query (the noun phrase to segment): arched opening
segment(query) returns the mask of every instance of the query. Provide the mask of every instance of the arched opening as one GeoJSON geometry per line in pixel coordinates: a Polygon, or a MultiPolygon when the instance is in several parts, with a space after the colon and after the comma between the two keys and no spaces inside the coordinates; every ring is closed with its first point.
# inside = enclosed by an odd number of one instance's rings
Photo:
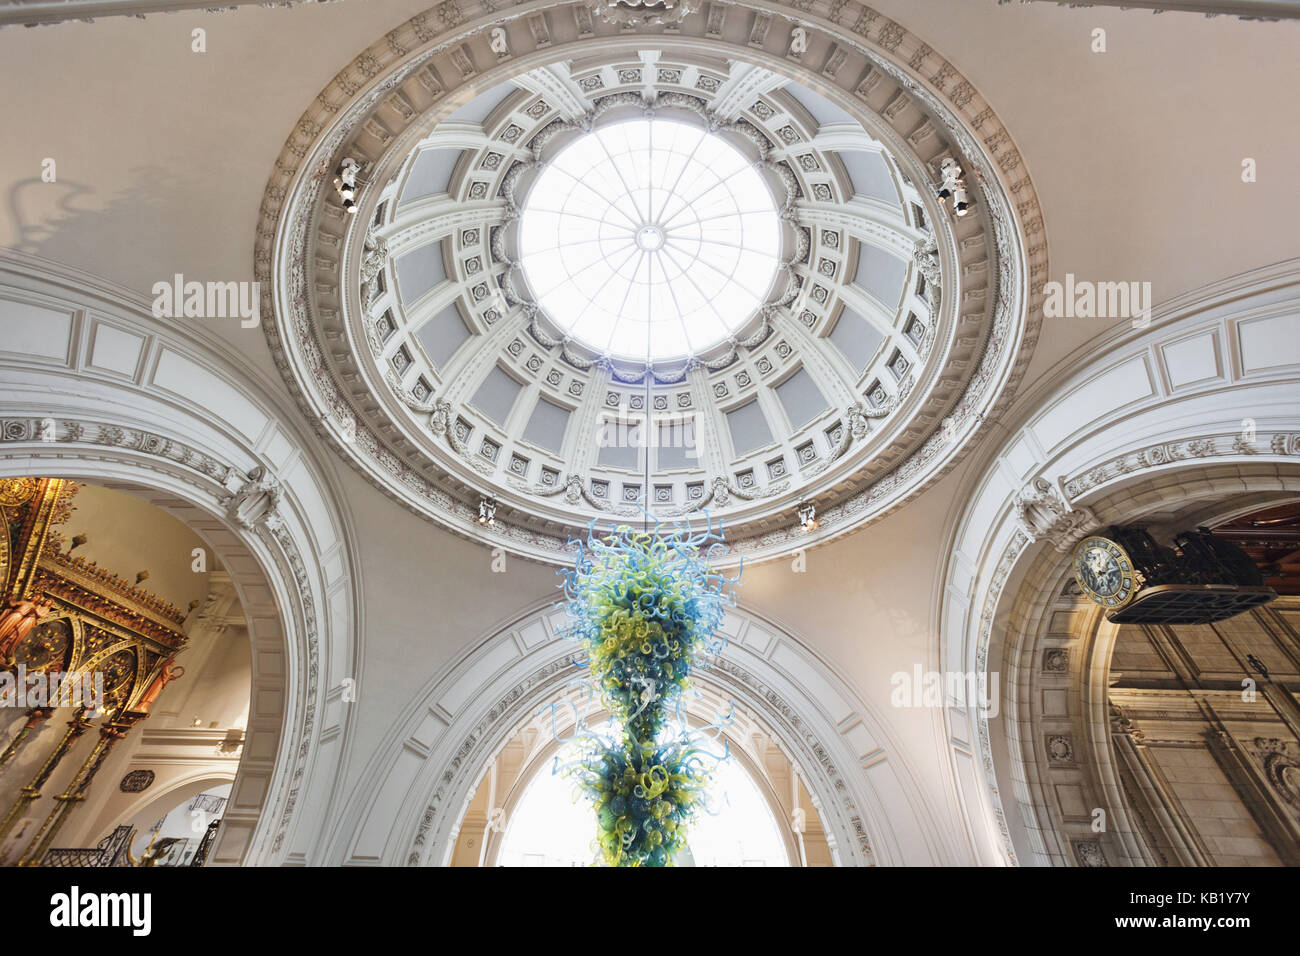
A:
{"type": "MultiPolygon", "coordinates": [[[[736,708],[722,697],[721,685],[709,680],[687,697],[687,720],[692,731],[719,720],[726,723],[709,749],[726,758],[710,763],[713,775],[701,809],[690,826],[689,851],[676,865],[723,866],[834,866],[834,856],[803,770],[787,754],[768,726],[748,708],[736,708]]],[[[564,706],[554,712],[546,705],[501,748],[482,774],[460,824],[451,861],[452,866],[548,866],[593,865],[593,808],[564,768],[572,762],[573,750],[558,740],[568,735],[564,706]]],[[[587,718],[590,725],[600,724],[609,716],[602,711],[587,718]]],[[[562,695],[566,705],[575,695],[562,695]]],[[[679,732],[675,725],[665,733],[679,732]]]]}
{"type": "Polygon", "coordinates": [[[151,805],[131,818],[126,824],[132,832],[132,858],[141,860],[143,865],[170,867],[189,867],[203,865],[213,837],[219,827],[232,787],[231,782],[215,782],[209,780],[178,788],[154,801],[151,805]]]}
{"type": "MultiPolygon", "coordinates": [[[[1150,527],[1160,538],[1191,521],[1211,527],[1216,538],[1242,544],[1280,595],[1274,600],[1223,620],[1204,623],[1114,623],[1084,607],[1072,580],[1065,583],[1060,601],[1074,603],[1068,646],[1079,646],[1083,697],[1091,703],[1091,725],[1080,750],[1097,750],[1090,766],[1104,805],[1124,806],[1111,842],[1084,835],[1061,820],[1076,862],[1171,866],[1274,866],[1300,863],[1300,817],[1294,776],[1300,761],[1295,692],[1300,689],[1300,592],[1284,572],[1300,547],[1293,534],[1297,513],[1294,492],[1273,492],[1208,504],[1200,503],[1150,527]]],[[[1075,760],[1072,734],[1050,734],[1038,773],[1046,778],[1060,778],[1051,770],[1075,760]]]]}
{"type": "MultiPolygon", "coordinates": [[[[120,865],[131,861],[121,848],[139,850],[148,839],[136,817],[141,804],[199,781],[224,781],[227,797],[238,772],[249,722],[252,656],[247,619],[229,571],[197,532],[147,500],[105,487],[67,480],[27,476],[5,479],[0,515],[10,549],[3,567],[6,601],[1,681],[8,706],[0,757],[0,850],[9,864],[29,866],[120,865]],[[37,620],[22,620],[19,613],[29,606],[37,620]]],[[[192,858],[197,845],[171,855],[192,858]]]]}
{"type": "MultiPolygon", "coordinates": [[[[788,866],[794,864],[778,831],[778,820],[746,767],[734,758],[719,764],[705,801],[719,810],[699,814],[692,826],[686,852],[675,861],[677,866],[788,866]]],[[[599,859],[591,845],[592,813],[585,801],[575,794],[572,782],[542,765],[527,781],[501,836],[500,845],[495,854],[496,866],[567,866],[596,865],[599,859]]]]}
{"type": "MultiPolygon", "coordinates": [[[[478,865],[490,811],[508,799],[509,780],[500,779],[494,793],[490,771],[503,754],[510,759],[510,779],[532,779],[523,769],[551,736],[537,724],[538,712],[571,692],[573,645],[557,635],[554,612],[547,604],[482,638],[464,657],[435,678],[409,703],[361,774],[367,785],[354,791],[341,826],[340,860],[352,866],[400,861],[412,865],[478,865]],[[476,843],[461,847],[462,830],[476,843]]],[[[933,861],[917,817],[898,805],[886,806],[878,794],[883,789],[910,796],[916,791],[913,775],[887,730],[851,683],[787,629],[742,608],[733,608],[721,626],[729,641],[716,666],[697,676],[696,688],[712,701],[705,714],[725,713],[733,701],[738,722],[752,721],[752,729],[736,738],[742,744],[756,733],[766,739],[754,762],[770,768],[764,772],[783,808],[778,817],[790,821],[788,851],[792,859],[799,855],[793,790],[787,806],[783,797],[795,775],[803,781],[799,797],[809,866],[825,861],[844,866],[933,861]],[[821,823],[826,845],[823,855],[815,824],[821,823]],[[789,763],[780,770],[773,748],[789,763]],[[869,763],[868,774],[856,769],[869,763]]]]}
{"type": "Polygon", "coordinates": [[[1010,697],[1004,716],[1006,754],[997,758],[999,774],[1017,774],[1027,796],[1015,802],[1007,819],[1027,861],[1041,864],[1091,866],[1292,866],[1300,850],[1300,824],[1291,774],[1299,750],[1294,694],[1300,687],[1300,601],[1288,585],[1296,495],[1295,467],[1282,463],[1275,474],[1249,474],[1245,466],[1201,466],[1195,494],[1152,496],[1142,490],[1152,479],[1138,479],[1090,504],[1104,526],[1143,526],[1161,545],[1171,545],[1176,534],[1202,525],[1244,545],[1280,594],[1274,601],[1223,620],[1205,623],[1116,623],[1079,589],[1068,554],[1046,548],[1029,561],[1007,614],[1007,643],[1001,659],[1010,697]]]}
{"type": "MultiPolygon", "coordinates": [[[[67,364],[33,363],[11,352],[0,358],[8,388],[0,409],[5,421],[0,481],[54,475],[133,495],[167,512],[200,539],[214,566],[224,569],[247,624],[247,715],[238,775],[207,865],[308,862],[321,837],[313,827],[295,829],[302,816],[298,795],[315,779],[323,782],[313,797],[312,813],[324,814],[334,796],[332,784],[351,714],[345,707],[325,715],[330,674],[353,671],[358,637],[350,619],[357,610],[346,507],[292,424],[292,416],[256,373],[229,360],[228,349],[200,325],[162,325],[150,315],[147,298],[47,262],[6,259],[0,267],[0,318],[67,356],[67,364]],[[97,336],[117,336],[140,356],[155,356],[156,371],[134,375],[134,358],[111,375],[95,369],[91,340],[97,336]],[[184,382],[205,382],[206,398],[197,400],[160,371],[184,382]],[[319,750],[324,734],[333,742],[323,755],[319,750]],[[293,482],[280,482],[278,475],[292,469],[293,482]]],[[[230,731],[238,718],[190,712],[217,730],[230,731]]],[[[174,561],[188,575],[193,555],[188,551],[174,561]]]]}
{"type": "Polygon", "coordinates": [[[1054,385],[1026,398],[1020,414],[1009,419],[1009,434],[965,484],[962,507],[950,524],[943,604],[936,610],[942,670],[1000,676],[1003,694],[997,713],[977,708],[946,708],[953,782],[964,808],[972,859],[986,863],[1048,865],[1140,865],[1155,859],[1146,855],[1111,753],[1112,732],[1125,730],[1121,721],[1112,722],[1109,695],[1115,628],[1098,626],[1098,608],[1080,610],[1072,586],[1071,554],[1082,539],[1116,525],[1145,524],[1165,543],[1177,532],[1216,525],[1296,498],[1296,364],[1275,361],[1267,351],[1214,366],[1214,373],[1181,385],[1174,344],[1195,340],[1200,356],[1228,354],[1229,345],[1263,328],[1292,327],[1297,308],[1295,260],[1215,282],[1168,304],[1149,326],[1099,338],[1060,363],[1054,385]]]}

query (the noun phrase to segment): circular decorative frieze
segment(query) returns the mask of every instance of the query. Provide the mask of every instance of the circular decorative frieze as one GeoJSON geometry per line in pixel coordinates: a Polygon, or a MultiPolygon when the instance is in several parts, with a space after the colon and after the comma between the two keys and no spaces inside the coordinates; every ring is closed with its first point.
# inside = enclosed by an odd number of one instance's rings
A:
{"type": "MultiPolygon", "coordinates": [[[[733,560],[774,556],[851,530],[890,511],[942,476],[1011,397],[1036,339],[1046,255],[1033,188],[995,115],[948,62],[896,23],[854,3],[800,10],[801,56],[788,55],[792,23],[780,7],[722,2],[685,15],[675,29],[608,23],[585,5],[522,5],[506,14],[474,3],[438,7],[392,31],[337,77],[295,129],[267,189],[255,266],[274,291],[271,321],[264,323],[277,363],[317,426],[364,475],[415,511],[459,533],[540,560],[565,561],[568,538],[591,521],[639,519],[645,506],[663,520],[722,519],[733,560]],[[561,204],[544,197],[568,150],[636,126],[685,128],[745,157],[725,186],[755,176],[773,208],[776,234],[762,278],[724,284],[697,339],[687,306],[653,315],[678,332],[646,347],[616,328],[651,311],[603,308],[603,325],[554,302],[555,290],[591,305],[599,296],[573,280],[584,265],[628,289],[649,287],[649,262],[677,255],[678,287],[709,258],[682,259],[680,227],[654,208],[613,213],[637,187],[603,188],[588,242],[614,244],[647,269],[640,285],[607,254],[559,267],[561,204]],[[960,222],[934,200],[931,185],[944,158],[959,160],[976,201],[960,222]],[[344,156],[363,163],[358,216],[346,216],[328,186],[344,156]],[[819,526],[808,532],[793,517],[802,501],[816,501],[819,526]],[[488,28],[528,17],[503,50],[488,28]],[[500,504],[492,526],[476,523],[479,495],[500,504]],[[530,245],[543,208],[556,241],[530,245]]],[[[737,264],[718,259],[718,274],[738,278],[737,264]]]]}
{"type": "Polygon", "coordinates": [[[65,671],[70,660],[75,639],[72,620],[67,617],[42,622],[26,637],[15,651],[14,662],[21,665],[30,673],[53,671],[65,671]]]}

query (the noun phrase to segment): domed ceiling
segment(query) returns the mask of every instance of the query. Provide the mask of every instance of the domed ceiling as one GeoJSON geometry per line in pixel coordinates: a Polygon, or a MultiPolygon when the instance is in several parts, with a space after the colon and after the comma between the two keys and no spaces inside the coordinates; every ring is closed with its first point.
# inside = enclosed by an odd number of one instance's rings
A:
{"type": "MultiPolygon", "coordinates": [[[[564,561],[566,541],[590,522],[629,523],[647,519],[722,521],[736,555],[768,556],[850,529],[916,491],[900,466],[938,473],[979,427],[993,397],[986,386],[1012,366],[1007,337],[1016,320],[1005,283],[1021,265],[994,191],[987,188],[964,218],[936,202],[931,186],[943,157],[972,162],[945,144],[925,114],[917,134],[902,137],[893,123],[919,102],[882,70],[867,67],[854,100],[834,84],[777,65],[757,46],[750,55],[674,36],[683,26],[651,36],[614,32],[607,42],[477,72],[466,44],[394,77],[347,144],[332,143],[330,162],[297,207],[300,243],[285,248],[272,344],[303,400],[353,463],[420,513],[528,556],[564,561]],[[355,215],[348,215],[330,181],[345,156],[360,162],[355,215]],[[811,502],[819,516],[815,531],[801,526],[798,511],[811,502]],[[484,498],[495,508],[489,527],[477,523],[484,498]],[[281,334],[286,311],[296,313],[291,335],[281,334]]],[[[509,37],[484,35],[499,61],[513,58],[509,37]]]]}

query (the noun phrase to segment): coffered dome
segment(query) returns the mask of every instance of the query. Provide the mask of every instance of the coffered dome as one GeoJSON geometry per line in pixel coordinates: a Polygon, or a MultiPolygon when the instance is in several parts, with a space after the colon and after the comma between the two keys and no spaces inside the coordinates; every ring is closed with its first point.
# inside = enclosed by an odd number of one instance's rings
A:
{"type": "MultiPolygon", "coordinates": [[[[306,214],[302,318],[324,334],[318,361],[287,361],[348,458],[416,510],[535,557],[562,560],[568,537],[593,521],[721,519],[737,554],[770,555],[805,543],[797,506],[813,502],[822,536],[847,530],[919,488],[899,466],[937,475],[981,423],[993,380],[1007,377],[1012,300],[998,285],[1018,268],[998,193],[985,187],[973,214],[956,220],[927,187],[943,158],[957,155],[981,185],[980,164],[944,145],[926,104],[881,68],[858,69],[857,96],[757,51],[689,41],[677,36],[618,35],[582,51],[547,51],[479,73],[453,55],[401,70],[328,162],[361,161],[359,216],[346,215],[335,193],[318,188],[306,214]],[[496,506],[491,527],[476,524],[483,498],[496,506]]],[[[299,273],[286,261],[290,287],[299,273]]]]}

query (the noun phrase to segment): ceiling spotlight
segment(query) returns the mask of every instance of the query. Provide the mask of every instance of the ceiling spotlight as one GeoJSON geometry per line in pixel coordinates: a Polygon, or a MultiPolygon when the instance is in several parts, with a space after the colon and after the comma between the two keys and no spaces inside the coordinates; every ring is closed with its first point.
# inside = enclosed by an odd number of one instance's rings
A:
{"type": "Polygon", "coordinates": [[[497,505],[494,499],[488,497],[484,497],[480,499],[478,510],[478,524],[486,526],[494,526],[495,522],[495,513],[497,505]]]}
{"type": "Polygon", "coordinates": [[[953,207],[957,216],[965,216],[973,204],[964,183],[963,171],[959,164],[950,157],[946,157],[940,165],[941,184],[936,188],[936,198],[940,204],[946,204],[948,199],[953,199],[953,207]]]}
{"type": "Polygon", "coordinates": [[[358,208],[355,200],[357,189],[357,176],[361,168],[359,162],[347,156],[340,165],[338,175],[334,180],[334,185],[341,199],[344,209],[351,214],[355,214],[358,208]]]}
{"type": "Polygon", "coordinates": [[[815,530],[819,527],[819,523],[816,518],[816,511],[814,503],[810,502],[806,502],[798,505],[798,519],[800,524],[805,531],[810,532],[815,530]]]}
{"type": "Polygon", "coordinates": [[[963,171],[959,164],[951,157],[945,157],[940,165],[940,172],[943,182],[943,186],[950,189],[956,183],[960,182],[963,175],[963,171]]]}

